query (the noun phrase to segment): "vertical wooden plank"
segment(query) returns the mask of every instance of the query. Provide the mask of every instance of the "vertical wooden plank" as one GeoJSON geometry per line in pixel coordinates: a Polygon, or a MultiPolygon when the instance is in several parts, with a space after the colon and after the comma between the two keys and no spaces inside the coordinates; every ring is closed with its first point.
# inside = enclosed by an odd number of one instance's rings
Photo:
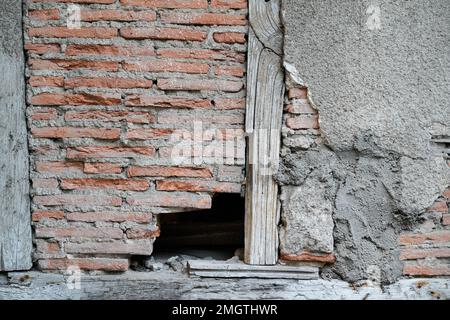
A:
{"type": "Polygon", "coordinates": [[[31,257],[32,246],[30,214],[29,187],[29,164],[27,140],[27,129],[25,115],[25,98],[24,65],[22,30],[22,1],[0,1],[0,8],[1,15],[0,20],[0,127],[0,271],[26,270],[32,267],[31,257]]]}
{"type": "Polygon", "coordinates": [[[284,76],[282,64],[282,56],[283,36],[280,19],[280,0],[263,1],[257,0],[249,0],[249,21],[250,25],[248,47],[247,95],[246,116],[247,156],[245,238],[245,262],[249,264],[262,265],[276,264],[278,257],[278,235],[277,231],[279,218],[278,193],[278,187],[273,178],[279,161],[280,141],[284,88],[284,76]]]}

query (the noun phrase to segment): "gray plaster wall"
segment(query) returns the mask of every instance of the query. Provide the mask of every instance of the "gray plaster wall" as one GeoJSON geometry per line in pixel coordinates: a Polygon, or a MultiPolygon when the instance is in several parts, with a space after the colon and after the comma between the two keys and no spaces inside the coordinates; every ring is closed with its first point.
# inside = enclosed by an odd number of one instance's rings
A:
{"type": "Polygon", "coordinates": [[[22,1],[2,0],[0,4],[0,270],[26,270],[31,268],[31,252],[32,248],[31,231],[31,221],[29,194],[29,164],[27,140],[27,127],[25,117],[25,97],[24,62],[22,28],[22,1]]]}
{"type": "MultiPolygon", "coordinates": [[[[310,173],[332,166],[332,172],[327,175],[335,181],[326,183],[337,186],[331,198],[310,197],[310,201],[333,203],[334,249],[338,260],[326,273],[350,281],[357,281],[368,277],[373,269],[380,268],[383,282],[392,282],[401,275],[402,266],[398,258],[398,234],[414,225],[450,182],[450,173],[444,156],[433,147],[432,138],[448,139],[450,133],[450,2],[446,0],[314,0],[283,0],[283,15],[285,30],[285,61],[295,66],[304,85],[308,87],[310,97],[320,115],[320,124],[324,145],[316,150],[293,152],[284,155],[278,177],[280,184],[301,186],[305,181],[314,186],[310,173]]],[[[320,176],[315,182],[321,183],[320,176]]]]}

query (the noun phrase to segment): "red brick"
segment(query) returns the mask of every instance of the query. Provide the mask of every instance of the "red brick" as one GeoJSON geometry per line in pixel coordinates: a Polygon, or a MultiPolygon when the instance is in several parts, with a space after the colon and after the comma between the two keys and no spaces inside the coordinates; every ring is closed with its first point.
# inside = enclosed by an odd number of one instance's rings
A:
{"type": "Polygon", "coordinates": [[[218,14],[216,13],[183,13],[165,12],[160,13],[160,18],[163,23],[183,24],[206,25],[246,25],[247,21],[245,15],[218,14]]]}
{"type": "Polygon", "coordinates": [[[190,59],[210,60],[215,61],[226,61],[241,62],[241,63],[245,61],[245,56],[244,54],[229,50],[219,50],[201,49],[179,48],[162,48],[157,50],[157,56],[165,58],[190,59]]]}
{"type": "Polygon", "coordinates": [[[446,276],[450,275],[450,268],[446,265],[427,266],[417,265],[405,265],[403,271],[404,275],[417,276],[446,276]]]}
{"type": "Polygon", "coordinates": [[[56,110],[52,108],[43,108],[41,109],[33,110],[31,117],[32,120],[53,120],[57,119],[58,115],[56,110]]]}
{"type": "Polygon", "coordinates": [[[114,129],[92,128],[66,127],[32,127],[31,132],[34,137],[45,138],[82,138],[87,137],[99,139],[114,140],[119,139],[120,135],[120,129],[114,129]]]}
{"type": "Polygon", "coordinates": [[[36,222],[46,218],[49,219],[64,219],[65,215],[63,211],[34,211],[32,215],[32,220],[36,222]]]}
{"type": "Polygon", "coordinates": [[[208,5],[207,0],[120,0],[121,5],[138,6],[154,8],[169,8],[176,9],[174,8],[189,9],[198,9],[207,8],[208,5]]]}
{"type": "Polygon", "coordinates": [[[217,32],[213,34],[213,38],[215,42],[221,43],[225,43],[232,44],[237,43],[242,44],[246,43],[245,33],[235,32],[217,32]]]}
{"type": "Polygon", "coordinates": [[[85,147],[78,147],[68,148],[67,157],[70,159],[101,158],[132,158],[138,156],[153,156],[155,153],[155,149],[152,147],[126,147],[104,146],[89,146],[85,147]]]}
{"type": "Polygon", "coordinates": [[[146,140],[158,138],[163,137],[165,137],[172,134],[174,130],[172,129],[158,129],[160,128],[152,129],[154,128],[147,129],[143,129],[139,128],[141,129],[129,129],[126,134],[125,138],[127,139],[134,140],[146,140]]]}
{"type": "Polygon", "coordinates": [[[189,177],[208,178],[212,177],[212,173],[210,169],[206,168],[182,167],[174,167],[152,166],[143,167],[135,166],[130,166],[127,171],[129,177],[143,177],[147,176],[152,177],[189,177]]]}
{"type": "Polygon", "coordinates": [[[28,61],[29,68],[35,70],[67,70],[86,69],[108,71],[117,71],[119,67],[119,63],[112,61],[94,61],[72,60],[52,59],[48,60],[30,59],[28,61]]]}
{"type": "Polygon", "coordinates": [[[213,8],[230,9],[246,9],[248,5],[246,0],[212,0],[211,5],[213,8]]]}
{"type": "Polygon", "coordinates": [[[289,89],[288,94],[289,99],[306,99],[307,97],[307,89],[305,88],[291,88],[293,89],[289,89]]]}
{"type": "Polygon", "coordinates": [[[58,183],[57,179],[52,179],[34,178],[36,179],[32,179],[33,184],[33,188],[38,188],[55,189],[58,187],[58,183]]]}
{"type": "Polygon", "coordinates": [[[153,84],[151,80],[143,79],[139,79],[111,77],[98,77],[92,78],[80,77],[76,77],[65,80],[64,84],[65,88],[87,87],[108,88],[130,89],[133,88],[151,88],[153,84]]]}
{"type": "Polygon", "coordinates": [[[243,77],[245,72],[244,68],[241,66],[216,66],[214,70],[215,75],[222,76],[226,76],[243,77]]]}
{"type": "Polygon", "coordinates": [[[314,116],[299,116],[291,117],[287,118],[286,122],[286,126],[292,129],[318,129],[319,127],[318,116],[316,115],[314,116]]]}
{"type": "Polygon", "coordinates": [[[317,111],[311,107],[311,106],[305,99],[303,103],[298,103],[290,104],[285,107],[285,111],[289,113],[296,114],[317,114],[317,111]]]}
{"type": "Polygon", "coordinates": [[[100,221],[115,222],[124,222],[128,221],[140,223],[148,223],[152,221],[153,217],[151,213],[131,213],[109,212],[70,212],[66,214],[66,219],[69,221],[94,222],[100,221]]]}
{"type": "Polygon", "coordinates": [[[73,227],[36,227],[35,232],[35,236],[38,238],[64,238],[68,237],[85,238],[98,238],[119,239],[123,238],[123,231],[118,228],[109,228],[85,227],[75,226],[73,227]]]}
{"type": "Polygon", "coordinates": [[[229,110],[238,109],[245,109],[245,103],[246,103],[245,99],[241,98],[228,98],[230,99],[223,98],[219,98],[214,100],[216,109],[225,109],[229,110]]]}
{"type": "Polygon", "coordinates": [[[24,48],[27,52],[29,54],[40,54],[55,53],[59,53],[60,51],[60,45],[58,44],[41,44],[25,43],[24,48]]]}
{"type": "Polygon", "coordinates": [[[63,179],[61,182],[61,189],[66,190],[103,189],[114,189],[128,191],[146,191],[149,187],[149,182],[145,180],[114,179],[108,179],[85,178],[81,179],[63,179]]]}
{"type": "Polygon", "coordinates": [[[128,39],[144,39],[167,40],[194,41],[204,41],[207,35],[205,32],[192,29],[165,28],[164,28],[120,28],[120,34],[123,38],[128,39]]]}
{"type": "Polygon", "coordinates": [[[72,44],[67,46],[65,53],[67,56],[86,55],[90,55],[121,56],[154,56],[155,52],[153,48],[148,46],[143,47],[133,46],[127,46],[105,45],[93,45],[72,44]]]}
{"type": "Polygon", "coordinates": [[[161,229],[157,228],[152,230],[150,229],[127,229],[126,234],[128,239],[150,239],[161,236],[160,235],[160,230],[161,229]]]}
{"type": "Polygon", "coordinates": [[[166,180],[161,180],[156,182],[156,186],[157,190],[166,191],[182,191],[203,192],[226,193],[241,193],[241,185],[238,183],[221,182],[209,181],[200,181],[196,180],[188,181],[166,180]]]}
{"type": "Polygon", "coordinates": [[[57,253],[61,251],[61,250],[60,246],[58,242],[49,242],[41,240],[36,240],[36,251],[47,254],[57,253]]]}
{"type": "Polygon", "coordinates": [[[444,191],[443,195],[446,199],[450,199],[450,188],[448,188],[444,191]]]}
{"type": "Polygon", "coordinates": [[[323,254],[307,252],[303,252],[292,254],[284,252],[281,252],[280,259],[286,261],[307,262],[331,263],[333,263],[336,261],[336,257],[333,253],[323,254]]]}
{"type": "Polygon", "coordinates": [[[52,173],[56,174],[60,173],[83,172],[83,163],[81,162],[75,162],[55,161],[40,161],[36,162],[36,171],[40,173],[52,173]]]}
{"type": "Polygon", "coordinates": [[[125,120],[130,123],[135,123],[146,124],[155,122],[155,117],[147,112],[138,112],[116,111],[92,110],[88,110],[84,111],[67,111],[65,114],[65,121],[79,121],[92,120],[110,122],[117,122],[125,120]]]}
{"type": "Polygon", "coordinates": [[[437,212],[448,213],[448,211],[449,209],[447,204],[446,201],[438,201],[434,203],[433,206],[428,209],[428,212],[437,212]]]}
{"type": "Polygon", "coordinates": [[[151,206],[191,208],[207,209],[211,208],[211,202],[212,204],[211,196],[207,194],[184,193],[164,192],[156,192],[151,194],[147,194],[144,196],[131,196],[127,198],[127,203],[131,205],[135,205],[140,206],[144,205],[151,206]]]}
{"type": "Polygon", "coordinates": [[[89,4],[111,4],[115,3],[116,0],[32,0],[32,2],[39,3],[70,3],[89,4]]]}
{"type": "Polygon", "coordinates": [[[109,242],[105,242],[101,243],[97,242],[72,243],[68,243],[64,246],[67,253],[82,254],[115,254],[138,255],[151,255],[153,250],[153,240],[137,240],[129,243],[119,242],[120,241],[109,242]]]}
{"type": "Polygon", "coordinates": [[[37,87],[62,87],[64,84],[64,77],[58,76],[31,76],[29,80],[29,84],[32,86],[37,87]]]}
{"type": "Polygon", "coordinates": [[[401,234],[399,240],[401,245],[417,245],[427,243],[441,243],[450,241],[450,230],[445,230],[443,231],[437,231],[428,233],[418,234],[411,234],[413,233],[405,234],[401,234]]]}
{"type": "Polygon", "coordinates": [[[450,225],[450,214],[444,214],[442,220],[443,225],[450,225]]]}
{"type": "Polygon", "coordinates": [[[117,206],[121,206],[122,202],[122,198],[114,196],[94,195],[88,195],[66,194],[61,195],[45,196],[36,196],[33,198],[35,204],[40,205],[50,206],[67,205],[94,205],[117,206]]]}
{"type": "Polygon", "coordinates": [[[149,107],[172,108],[209,108],[212,106],[211,101],[206,99],[186,98],[180,97],[158,96],[142,96],[135,95],[127,97],[125,102],[126,106],[133,107],[149,107]]]}
{"type": "Polygon", "coordinates": [[[38,264],[39,269],[44,270],[66,270],[70,267],[76,266],[82,270],[97,270],[117,272],[120,271],[125,271],[129,268],[129,263],[128,259],[108,258],[64,258],[60,259],[39,259],[38,264]]]}
{"type": "Polygon", "coordinates": [[[66,27],[39,27],[35,28],[28,28],[28,35],[31,37],[40,37],[63,38],[101,38],[105,39],[117,37],[118,33],[117,28],[88,28],[84,27],[79,29],[70,29],[66,27]]]}
{"type": "Polygon", "coordinates": [[[401,260],[409,260],[422,259],[430,257],[441,258],[449,258],[450,256],[450,248],[439,248],[435,249],[405,249],[401,250],[400,257],[401,260]]]}
{"type": "Polygon", "coordinates": [[[122,172],[122,167],[120,164],[110,163],[84,163],[84,173],[95,174],[117,174],[122,172]]]}
{"type": "Polygon", "coordinates": [[[53,105],[57,106],[62,105],[104,105],[108,106],[120,104],[121,100],[121,96],[118,94],[92,93],[78,93],[74,94],[66,93],[42,93],[36,95],[31,98],[31,104],[36,105],[53,105]]]}
{"type": "Polygon", "coordinates": [[[28,12],[28,16],[30,19],[37,20],[59,20],[60,18],[60,14],[58,9],[44,9],[40,10],[29,10],[28,12]]]}
{"type": "Polygon", "coordinates": [[[82,21],[156,21],[156,13],[153,11],[144,11],[122,10],[82,10],[80,15],[82,21]]]}
{"type": "Polygon", "coordinates": [[[239,92],[243,87],[243,83],[239,82],[223,80],[217,80],[181,79],[170,79],[158,79],[157,82],[158,89],[171,91],[175,90],[192,91],[214,91],[235,92],[239,92]]]}
{"type": "Polygon", "coordinates": [[[199,63],[182,62],[170,61],[156,60],[154,61],[139,61],[133,62],[123,63],[123,69],[127,71],[152,72],[174,72],[194,74],[204,74],[208,73],[209,69],[209,64],[199,63]]]}

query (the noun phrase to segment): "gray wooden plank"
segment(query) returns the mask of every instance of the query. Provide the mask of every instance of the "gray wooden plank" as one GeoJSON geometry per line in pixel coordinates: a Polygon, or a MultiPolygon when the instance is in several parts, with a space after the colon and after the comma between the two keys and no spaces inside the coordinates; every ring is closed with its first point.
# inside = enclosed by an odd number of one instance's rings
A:
{"type": "Polygon", "coordinates": [[[0,22],[0,106],[1,113],[0,122],[0,265],[0,271],[21,270],[28,270],[32,267],[31,256],[32,246],[31,231],[29,189],[29,162],[27,140],[27,128],[25,116],[25,98],[24,65],[22,30],[22,1],[1,1],[0,6],[1,17],[0,22]]]}

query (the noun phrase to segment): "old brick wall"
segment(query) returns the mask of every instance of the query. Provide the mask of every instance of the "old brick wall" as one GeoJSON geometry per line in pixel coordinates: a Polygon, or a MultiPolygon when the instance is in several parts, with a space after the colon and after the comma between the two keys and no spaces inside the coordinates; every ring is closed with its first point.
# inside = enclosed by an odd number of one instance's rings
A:
{"type": "Polygon", "coordinates": [[[154,214],[210,207],[213,193],[240,193],[243,176],[244,146],[241,138],[244,118],[247,3],[241,0],[27,0],[24,11],[28,115],[32,187],[32,214],[36,250],[35,254],[40,270],[63,269],[72,264],[90,270],[127,270],[130,255],[151,255],[153,242],[160,232],[154,214]],[[173,155],[179,155],[180,142],[189,147],[193,141],[200,141],[192,151],[196,158],[173,163],[173,155]],[[82,21],[77,25],[77,7],[82,21]],[[220,160],[225,151],[227,159],[224,164],[220,160]]]}

